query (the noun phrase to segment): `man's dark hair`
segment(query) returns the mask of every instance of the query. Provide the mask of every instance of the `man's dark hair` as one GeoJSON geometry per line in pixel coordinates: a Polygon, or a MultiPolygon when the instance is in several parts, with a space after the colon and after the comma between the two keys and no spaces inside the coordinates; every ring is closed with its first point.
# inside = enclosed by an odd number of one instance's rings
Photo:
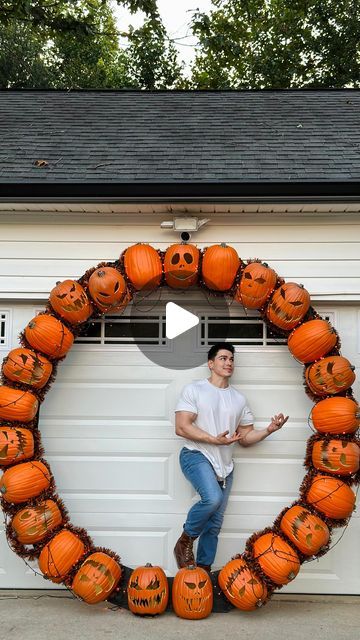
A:
{"type": "Polygon", "coordinates": [[[213,345],[208,352],[208,360],[214,360],[219,350],[224,349],[228,350],[229,351],[234,355],[235,349],[233,345],[227,342],[220,342],[213,345]]]}

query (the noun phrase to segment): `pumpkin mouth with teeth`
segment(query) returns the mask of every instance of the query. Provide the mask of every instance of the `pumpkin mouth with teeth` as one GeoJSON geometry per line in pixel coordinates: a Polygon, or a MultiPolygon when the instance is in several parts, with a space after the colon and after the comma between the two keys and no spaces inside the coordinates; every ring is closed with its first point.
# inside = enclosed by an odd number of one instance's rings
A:
{"type": "MultiPolygon", "coordinates": [[[[295,577],[305,556],[320,556],[327,547],[330,529],[346,525],[354,508],[355,494],[351,487],[359,482],[359,441],[355,435],[360,423],[359,407],[350,388],[355,378],[352,364],[340,355],[339,346],[332,336],[332,326],[319,325],[320,317],[310,305],[310,295],[300,284],[283,282],[267,265],[249,262],[245,269],[235,250],[222,243],[201,252],[193,245],[172,245],[164,255],[150,246],[139,243],[125,250],[117,262],[102,264],[82,276],[78,281],[68,280],[58,284],[51,293],[47,310],[30,320],[21,337],[22,349],[13,350],[4,361],[0,391],[0,466],[5,468],[0,481],[0,495],[4,512],[11,521],[5,529],[9,544],[23,558],[38,559],[40,571],[55,583],[62,582],[86,602],[93,603],[106,599],[116,587],[122,574],[119,556],[109,549],[99,551],[84,530],[73,527],[59,497],[49,468],[42,459],[41,443],[35,416],[56,372],[56,365],[69,351],[80,326],[94,313],[122,310],[139,289],[164,285],[185,289],[199,280],[199,287],[228,292],[246,308],[257,308],[270,329],[279,328],[291,335],[289,341],[293,355],[303,362],[306,391],[315,403],[312,412],[312,419],[317,432],[306,460],[307,473],[300,488],[300,496],[294,507],[279,515],[270,529],[256,533],[246,542],[246,568],[238,561],[224,566],[224,585],[219,583],[227,598],[240,609],[251,610],[266,601],[274,590],[295,577]]],[[[207,573],[199,567],[187,568],[175,575],[172,594],[174,610],[180,617],[203,618],[211,613],[213,600],[212,584],[207,573]]],[[[135,613],[154,615],[165,611],[168,600],[167,579],[161,568],[149,565],[131,578],[127,586],[129,609],[135,613]]]]}

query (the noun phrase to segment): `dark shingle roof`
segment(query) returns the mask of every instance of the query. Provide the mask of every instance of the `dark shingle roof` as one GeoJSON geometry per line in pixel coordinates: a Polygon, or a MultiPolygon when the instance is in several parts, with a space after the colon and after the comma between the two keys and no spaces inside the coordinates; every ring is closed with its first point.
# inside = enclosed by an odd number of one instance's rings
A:
{"type": "Polygon", "coordinates": [[[360,90],[308,90],[189,92],[91,91],[28,91],[1,91],[0,99],[0,183],[128,183],[239,183],[360,181],[360,90]],[[33,163],[44,159],[48,164],[40,169],[33,163]]]}

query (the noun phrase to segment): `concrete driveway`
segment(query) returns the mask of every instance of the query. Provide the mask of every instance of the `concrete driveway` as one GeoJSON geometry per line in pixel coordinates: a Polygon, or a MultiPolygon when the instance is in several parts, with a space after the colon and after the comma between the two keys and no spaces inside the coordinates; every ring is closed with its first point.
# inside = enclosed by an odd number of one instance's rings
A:
{"type": "Polygon", "coordinates": [[[160,617],[142,618],[135,616],[125,609],[116,608],[108,603],[91,606],[79,601],[66,591],[50,591],[0,590],[0,640],[69,640],[84,638],[94,640],[143,640],[150,637],[159,640],[175,640],[184,639],[209,640],[227,638],[240,638],[246,640],[253,638],[265,638],[269,640],[327,640],[332,637],[338,640],[358,640],[360,624],[360,596],[301,596],[276,593],[268,604],[254,612],[246,613],[235,610],[225,613],[212,613],[206,620],[192,621],[180,619],[172,612],[167,612],[160,617]]]}

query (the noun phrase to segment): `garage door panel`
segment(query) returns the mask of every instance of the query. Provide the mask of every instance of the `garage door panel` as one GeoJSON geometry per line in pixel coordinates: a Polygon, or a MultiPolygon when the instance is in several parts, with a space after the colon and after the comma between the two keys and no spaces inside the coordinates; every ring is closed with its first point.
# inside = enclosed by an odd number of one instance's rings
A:
{"type": "Polygon", "coordinates": [[[112,382],[113,383],[99,381],[98,383],[80,382],[65,383],[60,381],[57,385],[56,394],[50,394],[48,400],[43,406],[42,415],[51,417],[68,416],[75,417],[80,416],[84,418],[88,416],[93,418],[114,417],[142,417],[146,416],[163,418],[168,415],[167,400],[168,384],[160,382],[146,383],[141,381],[132,383],[112,382]]]}
{"type": "MultiPolygon", "coordinates": [[[[51,464],[60,496],[68,509],[74,525],[85,527],[98,545],[114,548],[128,567],[148,562],[161,564],[171,576],[176,570],[172,550],[184,523],[188,509],[198,498],[179,467],[178,454],[184,442],[174,432],[174,410],[181,388],[190,381],[209,377],[207,365],[184,371],[175,371],[153,365],[135,346],[127,347],[76,344],[66,360],[59,365],[57,381],[41,409],[40,424],[47,458],[51,464]]],[[[272,415],[281,411],[291,416],[285,427],[254,447],[234,449],[235,478],[221,534],[215,566],[220,567],[233,555],[243,550],[247,538],[254,532],[271,525],[281,510],[298,499],[300,485],[306,472],[303,463],[307,438],[313,434],[306,420],[313,404],[303,391],[303,367],[290,356],[284,345],[245,347],[236,352],[236,367],[231,383],[246,396],[254,414],[257,428],[266,428],[272,415]]],[[[360,593],[358,546],[360,519],[355,513],[343,539],[324,558],[303,568],[299,577],[285,589],[292,592],[333,593],[360,593]]],[[[0,558],[0,586],[35,587],[44,586],[41,579],[33,577],[18,558],[6,551],[0,558]]],[[[352,361],[360,356],[354,329],[358,322],[358,309],[351,307],[334,308],[337,326],[343,335],[343,352],[352,361]]],[[[34,315],[34,307],[26,309],[14,309],[14,326],[21,327],[34,315]]]]}
{"type": "Polygon", "coordinates": [[[77,493],[82,492],[90,493],[95,492],[105,493],[114,492],[127,495],[140,494],[152,494],[156,500],[157,495],[170,497],[169,492],[169,456],[139,455],[125,453],[120,456],[100,456],[94,455],[90,458],[86,456],[79,457],[69,456],[47,456],[57,480],[58,491],[71,492],[77,493]]]}

